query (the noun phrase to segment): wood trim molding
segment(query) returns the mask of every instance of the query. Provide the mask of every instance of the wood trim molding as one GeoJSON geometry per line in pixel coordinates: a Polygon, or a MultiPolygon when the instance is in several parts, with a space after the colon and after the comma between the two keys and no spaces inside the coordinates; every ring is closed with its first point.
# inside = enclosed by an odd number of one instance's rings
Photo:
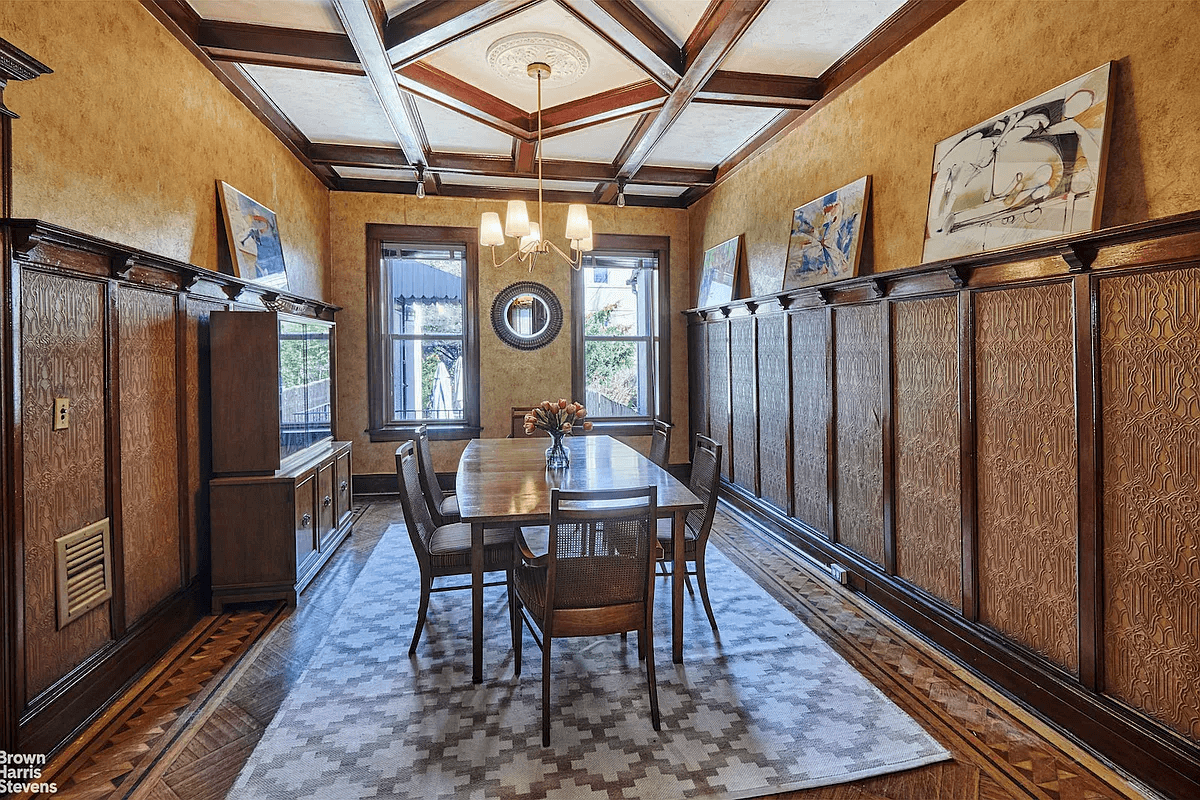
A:
{"type": "Polygon", "coordinates": [[[384,43],[392,67],[403,67],[462,37],[514,14],[533,4],[539,0],[457,0],[453,2],[421,2],[386,21],[384,43]]]}
{"type": "Polygon", "coordinates": [[[650,76],[657,85],[668,92],[673,90],[683,76],[682,52],[668,35],[658,27],[630,0],[558,0],[559,4],[577,19],[610,44],[650,76]]]}

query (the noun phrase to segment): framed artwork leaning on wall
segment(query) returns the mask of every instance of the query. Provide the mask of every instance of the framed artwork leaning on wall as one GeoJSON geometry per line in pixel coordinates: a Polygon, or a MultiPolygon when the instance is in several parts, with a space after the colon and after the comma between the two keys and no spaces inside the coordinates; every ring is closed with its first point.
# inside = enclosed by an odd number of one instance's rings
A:
{"type": "Polygon", "coordinates": [[[285,291],[289,289],[276,216],[271,210],[222,181],[217,181],[217,187],[233,273],[238,278],[285,291]]]}
{"type": "Polygon", "coordinates": [[[868,175],[795,209],[792,218],[782,289],[787,290],[856,276],[858,272],[872,177],[868,175]]]}
{"type": "Polygon", "coordinates": [[[1111,114],[1112,61],[936,144],[922,260],[927,262],[994,250],[1095,229],[1099,223],[1111,114]]]}
{"type": "Polygon", "coordinates": [[[741,236],[739,235],[705,251],[703,261],[697,303],[697,308],[723,304],[732,300],[737,282],[741,256],[741,236]]]}

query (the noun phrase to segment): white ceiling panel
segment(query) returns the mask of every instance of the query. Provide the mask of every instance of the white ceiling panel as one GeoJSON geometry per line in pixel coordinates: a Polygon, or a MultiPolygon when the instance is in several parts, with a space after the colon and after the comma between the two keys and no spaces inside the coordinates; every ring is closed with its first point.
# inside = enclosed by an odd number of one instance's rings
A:
{"type": "Polygon", "coordinates": [[[494,42],[509,35],[548,33],[566,37],[581,46],[588,54],[590,67],[577,82],[564,86],[543,85],[543,108],[548,108],[607,90],[647,80],[647,76],[614,48],[556,4],[552,2],[542,2],[445,47],[425,59],[426,63],[528,112],[536,110],[536,82],[530,78],[516,85],[499,76],[487,62],[487,51],[494,42]]]}
{"type": "Polygon", "coordinates": [[[701,103],[692,103],[683,113],[651,153],[648,163],[653,165],[708,169],[715,167],[738,150],[741,146],[775,118],[782,111],[773,109],[701,103]]]}
{"type": "Polygon", "coordinates": [[[794,76],[817,77],[861,41],[904,4],[904,0],[772,0],[720,65],[722,70],[767,74],[780,74],[794,76]]]}
{"type": "MultiPolygon", "coordinates": [[[[537,178],[511,177],[498,177],[461,173],[452,173],[446,172],[440,174],[443,183],[450,185],[491,187],[537,190],[537,178]]],[[[590,192],[595,189],[596,183],[590,182],[546,179],[543,183],[543,189],[547,191],[563,191],[590,192]]],[[[536,209],[532,209],[531,213],[536,213],[536,209]]]]}
{"type": "Polygon", "coordinates": [[[639,195],[669,197],[677,197],[687,190],[687,187],[675,186],[642,185],[638,184],[628,184],[626,187],[626,193],[632,195],[639,195]]]}
{"type": "Polygon", "coordinates": [[[369,179],[411,181],[415,180],[415,170],[400,168],[337,166],[333,166],[334,170],[343,178],[356,179],[369,179]]]}
{"type": "Polygon", "coordinates": [[[309,140],[314,142],[398,147],[398,143],[371,84],[366,77],[324,73],[267,66],[245,65],[244,69],[270,99],[309,140]]]}
{"type": "Polygon", "coordinates": [[[653,22],[673,39],[677,45],[682,46],[703,15],[709,4],[709,0],[634,0],[634,4],[653,22]]]}
{"type": "Polygon", "coordinates": [[[628,117],[559,136],[543,140],[543,157],[548,160],[569,160],[611,163],[616,157],[639,119],[639,115],[632,115],[628,117]]]}
{"type": "Polygon", "coordinates": [[[434,152],[459,153],[474,153],[492,155],[510,155],[512,151],[512,137],[464,115],[428,100],[416,97],[416,103],[427,138],[434,152]]]}
{"type": "Polygon", "coordinates": [[[288,0],[284,2],[277,0],[187,0],[193,8],[204,19],[246,23],[304,30],[342,33],[343,29],[331,0],[288,0]]]}

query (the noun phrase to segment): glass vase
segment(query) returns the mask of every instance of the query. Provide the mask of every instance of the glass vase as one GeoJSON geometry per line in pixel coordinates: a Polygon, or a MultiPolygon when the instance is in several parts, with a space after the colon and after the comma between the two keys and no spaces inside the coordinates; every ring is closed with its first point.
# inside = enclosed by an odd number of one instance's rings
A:
{"type": "Polygon", "coordinates": [[[552,446],[546,450],[547,470],[564,469],[569,467],[570,457],[570,451],[564,446],[563,441],[566,433],[562,431],[549,431],[552,441],[552,446]]]}

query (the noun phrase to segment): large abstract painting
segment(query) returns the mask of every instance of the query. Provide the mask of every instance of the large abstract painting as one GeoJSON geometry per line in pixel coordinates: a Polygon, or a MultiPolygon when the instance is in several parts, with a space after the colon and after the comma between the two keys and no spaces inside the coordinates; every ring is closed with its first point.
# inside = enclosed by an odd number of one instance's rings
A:
{"type": "Polygon", "coordinates": [[[1110,116],[1111,62],[937,144],[922,261],[931,261],[982,252],[1094,229],[1098,225],[1110,116]]]}
{"type": "Polygon", "coordinates": [[[854,276],[857,272],[861,250],[863,229],[870,189],[870,175],[795,209],[792,220],[782,289],[787,290],[854,276]]]}
{"type": "Polygon", "coordinates": [[[234,274],[240,278],[287,291],[288,284],[275,213],[261,204],[225,183],[218,180],[218,190],[234,274]]]}
{"type": "Polygon", "coordinates": [[[705,307],[726,303],[733,299],[740,259],[741,237],[737,236],[705,251],[698,297],[697,307],[705,307]]]}

